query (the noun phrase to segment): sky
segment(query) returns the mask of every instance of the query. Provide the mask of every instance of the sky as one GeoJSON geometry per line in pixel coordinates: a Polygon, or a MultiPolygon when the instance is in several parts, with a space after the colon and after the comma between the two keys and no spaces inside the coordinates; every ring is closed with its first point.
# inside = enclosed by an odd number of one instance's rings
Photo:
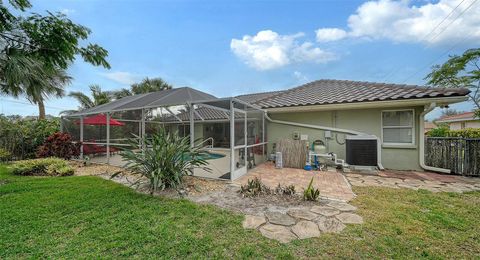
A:
{"type": "MultiPolygon", "coordinates": [[[[341,0],[307,1],[162,1],[131,0],[103,1],[98,0],[68,1],[53,0],[45,1],[32,0],[33,7],[29,12],[45,13],[45,11],[62,12],[75,22],[88,27],[92,32],[87,42],[97,43],[109,51],[108,61],[112,66],[110,70],[88,64],[79,57],[67,71],[74,79],[65,90],[88,92],[88,85],[99,84],[105,91],[123,88],[146,77],[160,77],[176,87],[189,86],[219,97],[235,96],[241,94],[286,89],[319,79],[337,79],[423,85],[432,65],[439,64],[447,60],[449,55],[460,54],[480,41],[480,1],[474,0],[408,1],[377,0],[371,1],[341,0]]],[[[23,99],[15,100],[9,97],[1,97],[0,114],[38,115],[38,109],[23,99]]],[[[78,103],[70,97],[46,101],[47,114],[58,115],[59,111],[77,108],[78,103]]],[[[469,102],[450,106],[463,111],[471,110],[473,106],[469,102]]],[[[431,119],[440,115],[440,111],[436,110],[427,116],[431,119]]]]}

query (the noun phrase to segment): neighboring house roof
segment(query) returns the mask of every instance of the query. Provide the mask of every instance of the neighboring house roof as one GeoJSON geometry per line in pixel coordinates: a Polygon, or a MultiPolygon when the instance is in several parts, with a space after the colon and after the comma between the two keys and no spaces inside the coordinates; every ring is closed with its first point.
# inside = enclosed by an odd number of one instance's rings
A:
{"type": "Polygon", "coordinates": [[[448,116],[441,117],[440,119],[436,120],[437,123],[441,123],[458,122],[465,121],[480,120],[480,119],[476,118],[475,117],[475,113],[473,112],[466,112],[460,114],[448,116]]]}
{"type": "Polygon", "coordinates": [[[454,89],[444,88],[429,88],[420,86],[366,82],[342,80],[317,80],[291,89],[275,92],[270,92],[266,95],[263,93],[239,96],[240,99],[246,96],[250,99],[254,99],[258,97],[253,103],[264,108],[270,108],[332,104],[363,102],[380,101],[427,98],[464,96],[471,92],[467,89],[459,88],[454,89]]]}
{"type": "Polygon", "coordinates": [[[247,94],[236,96],[236,98],[249,103],[254,103],[260,100],[264,99],[269,98],[277,94],[284,92],[285,91],[272,91],[268,92],[264,92],[258,93],[247,94]]]}

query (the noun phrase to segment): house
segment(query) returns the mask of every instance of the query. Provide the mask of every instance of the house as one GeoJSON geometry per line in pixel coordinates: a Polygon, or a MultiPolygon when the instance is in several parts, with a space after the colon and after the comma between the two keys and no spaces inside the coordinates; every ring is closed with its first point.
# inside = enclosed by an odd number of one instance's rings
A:
{"type": "MultiPolygon", "coordinates": [[[[80,130],[71,124],[71,118],[82,118],[103,112],[109,117],[135,125],[132,129],[132,133],[148,138],[159,126],[190,136],[191,144],[205,147],[212,172],[196,172],[200,176],[218,178],[236,179],[269,157],[275,149],[275,144],[282,139],[301,139],[307,141],[310,148],[313,143],[323,143],[329,159],[336,158],[341,166],[346,158],[348,164],[354,164],[363,158],[368,158],[368,165],[397,170],[432,170],[448,172],[448,170],[430,167],[424,164],[424,115],[437,107],[441,107],[467,100],[468,89],[451,89],[341,80],[319,80],[286,90],[259,93],[255,93],[226,98],[219,98],[192,88],[179,88],[123,98],[104,105],[75,113],[62,120],[62,129],[69,129],[86,144],[83,129],[87,127],[80,123],[80,130]]],[[[125,127],[107,127],[106,138],[100,145],[110,146],[121,145],[119,131],[125,127]]],[[[111,163],[111,155],[107,152],[105,161],[111,163]]],[[[128,136],[127,131],[123,130],[124,136],[128,136]]]]}
{"type": "Polygon", "coordinates": [[[466,112],[457,115],[445,116],[435,121],[437,125],[438,124],[446,124],[448,125],[450,130],[458,130],[468,128],[480,128],[480,118],[476,117],[475,118],[474,112],[466,112]]]}
{"type": "Polygon", "coordinates": [[[431,130],[437,127],[437,126],[434,122],[430,122],[426,121],[424,123],[424,133],[426,133],[431,130]]]}

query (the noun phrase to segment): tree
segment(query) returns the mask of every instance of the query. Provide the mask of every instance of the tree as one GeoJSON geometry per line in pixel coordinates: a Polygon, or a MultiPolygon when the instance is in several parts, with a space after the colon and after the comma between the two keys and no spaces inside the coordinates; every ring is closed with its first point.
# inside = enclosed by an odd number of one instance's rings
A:
{"type": "MultiPolygon", "coordinates": [[[[67,95],[74,98],[80,103],[79,111],[80,110],[86,109],[90,108],[111,102],[113,99],[112,93],[107,91],[102,91],[100,86],[98,85],[91,85],[89,86],[92,98],[88,96],[81,92],[71,92],[67,95]]],[[[77,112],[74,110],[66,110],[68,111],[64,111],[60,112],[63,114],[69,114],[73,112],[77,112]]]]}
{"type": "Polygon", "coordinates": [[[427,75],[428,84],[437,87],[460,88],[466,88],[470,89],[469,98],[474,104],[476,107],[475,115],[480,118],[480,48],[470,49],[466,51],[460,56],[455,55],[450,57],[450,59],[443,64],[434,66],[431,73],[427,75]]]}
{"type": "Polygon", "coordinates": [[[441,113],[441,117],[451,116],[456,115],[463,113],[462,111],[458,111],[454,109],[449,108],[445,108],[441,113]]]}
{"type": "Polygon", "coordinates": [[[116,99],[122,98],[123,97],[141,94],[153,92],[160,91],[173,88],[172,87],[172,86],[164,81],[163,79],[159,78],[155,78],[149,79],[148,77],[139,82],[140,83],[135,83],[131,85],[130,89],[128,89],[124,88],[118,91],[114,92],[114,95],[116,99]]]}
{"type": "MultiPolygon", "coordinates": [[[[15,97],[24,96],[31,102],[39,106],[39,118],[45,118],[44,101],[51,96],[64,96],[64,86],[71,81],[65,71],[75,60],[77,55],[81,56],[83,60],[96,66],[102,66],[106,68],[111,68],[106,59],[108,53],[105,49],[96,44],[89,43],[85,46],[81,46],[81,41],[87,40],[91,31],[86,27],[74,23],[63,14],[59,13],[54,14],[49,12],[45,15],[33,14],[26,17],[15,15],[4,4],[0,2],[0,94],[9,95],[15,97]]],[[[10,7],[21,14],[32,6],[28,0],[9,0],[10,7]]]]}

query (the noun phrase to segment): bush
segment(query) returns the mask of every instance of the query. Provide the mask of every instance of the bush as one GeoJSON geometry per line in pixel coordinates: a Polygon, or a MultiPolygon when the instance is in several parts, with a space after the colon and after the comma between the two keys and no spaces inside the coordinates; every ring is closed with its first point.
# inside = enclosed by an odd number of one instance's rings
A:
{"type": "Polygon", "coordinates": [[[452,137],[471,138],[480,138],[480,129],[476,128],[469,128],[458,130],[450,130],[446,127],[442,126],[437,128],[431,129],[428,133],[427,131],[427,136],[432,137],[452,137]]]}
{"type": "Polygon", "coordinates": [[[48,119],[44,120],[28,119],[23,119],[19,117],[0,115],[0,147],[11,153],[11,159],[16,160],[22,159],[35,158],[35,156],[39,146],[43,144],[44,140],[50,135],[58,131],[59,131],[60,123],[59,119],[48,119]]]}
{"type": "Polygon", "coordinates": [[[40,176],[69,176],[74,174],[74,168],[68,164],[69,163],[61,158],[51,158],[34,159],[17,161],[10,165],[13,174],[27,176],[27,175],[40,176]]]}
{"type": "Polygon", "coordinates": [[[37,153],[37,157],[45,158],[46,157],[56,157],[65,159],[69,159],[74,156],[78,156],[80,153],[80,145],[78,142],[77,144],[73,143],[70,134],[61,132],[57,132],[47,137],[44,143],[38,149],[37,153]]]}
{"type": "Polygon", "coordinates": [[[256,177],[252,180],[249,179],[245,185],[242,185],[240,189],[240,193],[245,197],[253,197],[261,195],[271,194],[272,192],[270,188],[263,184],[259,178],[257,177],[256,177]]]}
{"type": "Polygon", "coordinates": [[[313,185],[313,176],[307,188],[304,190],[303,199],[309,201],[316,201],[318,198],[320,194],[320,193],[319,189],[314,188],[313,185]]]}
{"type": "Polygon", "coordinates": [[[126,168],[136,174],[138,174],[149,179],[150,183],[150,190],[152,194],[156,191],[171,187],[172,188],[177,188],[183,185],[183,176],[191,174],[195,167],[201,167],[207,171],[211,170],[204,166],[208,164],[205,159],[201,156],[202,150],[198,147],[190,148],[190,136],[180,137],[177,132],[169,133],[164,129],[160,128],[157,134],[152,135],[152,137],[144,140],[145,146],[148,147],[144,152],[138,150],[138,137],[130,140],[131,149],[127,149],[121,153],[123,159],[127,161],[126,168]]]}
{"type": "Polygon", "coordinates": [[[11,153],[8,151],[2,148],[0,148],[0,162],[5,162],[10,160],[11,158],[11,153]]]}

